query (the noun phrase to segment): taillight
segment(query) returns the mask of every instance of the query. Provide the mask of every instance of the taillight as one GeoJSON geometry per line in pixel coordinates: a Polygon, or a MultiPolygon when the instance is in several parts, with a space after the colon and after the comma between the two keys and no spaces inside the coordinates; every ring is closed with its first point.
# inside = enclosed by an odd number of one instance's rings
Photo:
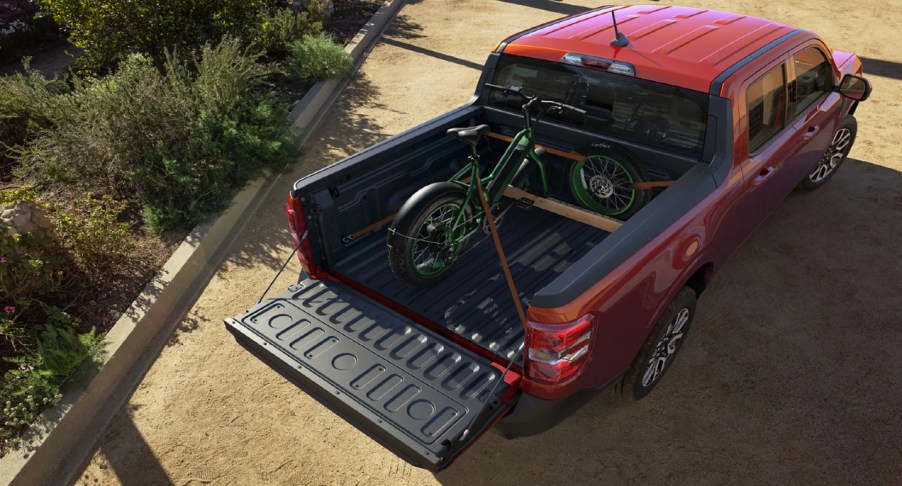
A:
{"type": "Polygon", "coordinates": [[[312,247],[308,238],[306,222],[299,199],[289,196],[286,211],[292,232],[292,238],[295,245],[298,245],[297,255],[300,262],[306,272],[313,278],[319,278],[321,275],[320,269],[315,263],[312,258],[312,247]]]}
{"type": "Polygon", "coordinates": [[[561,383],[576,377],[588,359],[593,340],[594,324],[594,316],[587,315],[573,323],[561,325],[551,325],[529,322],[526,335],[527,357],[526,361],[527,377],[532,380],[549,383],[561,383]]]}

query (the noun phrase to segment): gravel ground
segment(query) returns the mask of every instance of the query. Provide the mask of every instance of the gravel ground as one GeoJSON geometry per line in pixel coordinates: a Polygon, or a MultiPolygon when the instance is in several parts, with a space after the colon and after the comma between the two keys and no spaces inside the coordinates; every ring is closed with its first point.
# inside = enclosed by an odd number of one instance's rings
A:
{"type": "MultiPolygon", "coordinates": [[[[241,348],[225,330],[221,319],[241,312],[256,299],[291,248],[283,211],[284,192],[277,191],[264,203],[228,258],[125,408],[118,414],[80,480],[79,484],[445,484],[678,483],[890,483],[902,477],[902,422],[898,408],[902,400],[902,297],[902,264],[897,246],[902,237],[902,167],[896,147],[901,135],[899,100],[902,96],[902,57],[891,39],[899,39],[898,28],[888,13],[902,11],[902,1],[862,0],[853,4],[796,0],[682,1],[686,3],[773,18],[821,33],[830,45],[862,55],[874,86],[874,96],[858,110],[859,138],[848,162],[824,188],[811,194],[793,193],[741,248],[702,298],[692,336],[663,384],[645,401],[626,405],[603,393],[559,426],[539,436],[509,441],[490,433],[447,471],[435,476],[406,464],[302,393],[241,348]]],[[[507,34],[577,10],[576,5],[549,0],[432,0],[409,2],[308,145],[302,161],[279,181],[286,192],[294,179],[465,102],[471,93],[488,50],[507,34]]],[[[277,287],[286,285],[298,268],[294,261],[277,287]]]]}

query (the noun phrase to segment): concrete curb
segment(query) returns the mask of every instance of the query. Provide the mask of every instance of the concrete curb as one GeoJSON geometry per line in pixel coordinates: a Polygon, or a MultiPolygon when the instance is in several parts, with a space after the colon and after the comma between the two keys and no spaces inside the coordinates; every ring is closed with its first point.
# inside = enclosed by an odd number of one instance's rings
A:
{"type": "MultiPolygon", "coordinates": [[[[105,360],[100,369],[85,370],[56,407],[44,412],[38,424],[27,432],[25,450],[13,451],[0,459],[0,484],[68,484],[74,482],[93,453],[96,444],[113,418],[129,398],[164,347],[175,327],[198,299],[247,221],[274,187],[276,179],[263,177],[252,182],[234,198],[229,208],[213,220],[198,226],[189,234],[153,280],[145,288],[107,335],[105,341],[105,360]]],[[[290,122],[300,145],[305,143],[349,81],[350,77],[344,79],[332,79],[317,83],[290,113],[290,122]]],[[[353,60],[353,73],[358,69],[388,23],[404,4],[404,0],[388,0],[371,18],[346,48],[353,60]]]]}

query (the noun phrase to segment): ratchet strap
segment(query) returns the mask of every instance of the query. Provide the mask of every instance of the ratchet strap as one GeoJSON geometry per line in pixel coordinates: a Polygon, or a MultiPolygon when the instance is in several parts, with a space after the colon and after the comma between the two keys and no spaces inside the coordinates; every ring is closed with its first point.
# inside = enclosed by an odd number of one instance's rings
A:
{"type": "Polygon", "coordinates": [[[392,214],[358,231],[348,236],[351,239],[357,238],[369,232],[382,227],[383,226],[392,222],[396,215],[397,214],[392,214]]]}
{"type": "Polygon", "coordinates": [[[477,188],[477,193],[488,223],[496,250],[499,256],[503,271],[515,305],[522,325],[525,331],[527,328],[527,319],[517,290],[511,274],[505,254],[502,247],[495,222],[485,197],[479,175],[475,177],[477,188]]]}
{"type": "MultiPolygon", "coordinates": [[[[571,151],[572,152],[567,152],[538,144],[536,144],[536,148],[542,148],[547,152],[554,155],[577,161],[583,161],[586,157],[579,153],[571,151]]],[[[512,142],[514,138],[493,132],[486,132],[486,136],[507,142],[512,142]]]]}

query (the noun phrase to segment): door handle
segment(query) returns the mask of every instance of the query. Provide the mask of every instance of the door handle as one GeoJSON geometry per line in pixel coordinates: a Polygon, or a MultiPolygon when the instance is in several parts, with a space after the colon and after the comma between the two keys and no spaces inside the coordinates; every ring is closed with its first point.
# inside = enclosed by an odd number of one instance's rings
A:
{"type": "Polygon", "coordinates": [[[757,177],[755,178],[754,183],[757,185],[762,183],[766,181],[771,175],[775,173],[775,167],[770,166],[760,170],[757,177]]]}
{"type": "Polygon", "coordinates": [[[807,141],[809,141],[814,138],[814,136],[818,133],[820,129],[820,125],[813,125],[811,126],[810,126],[802,137],[802,140],[807,141]]]}

